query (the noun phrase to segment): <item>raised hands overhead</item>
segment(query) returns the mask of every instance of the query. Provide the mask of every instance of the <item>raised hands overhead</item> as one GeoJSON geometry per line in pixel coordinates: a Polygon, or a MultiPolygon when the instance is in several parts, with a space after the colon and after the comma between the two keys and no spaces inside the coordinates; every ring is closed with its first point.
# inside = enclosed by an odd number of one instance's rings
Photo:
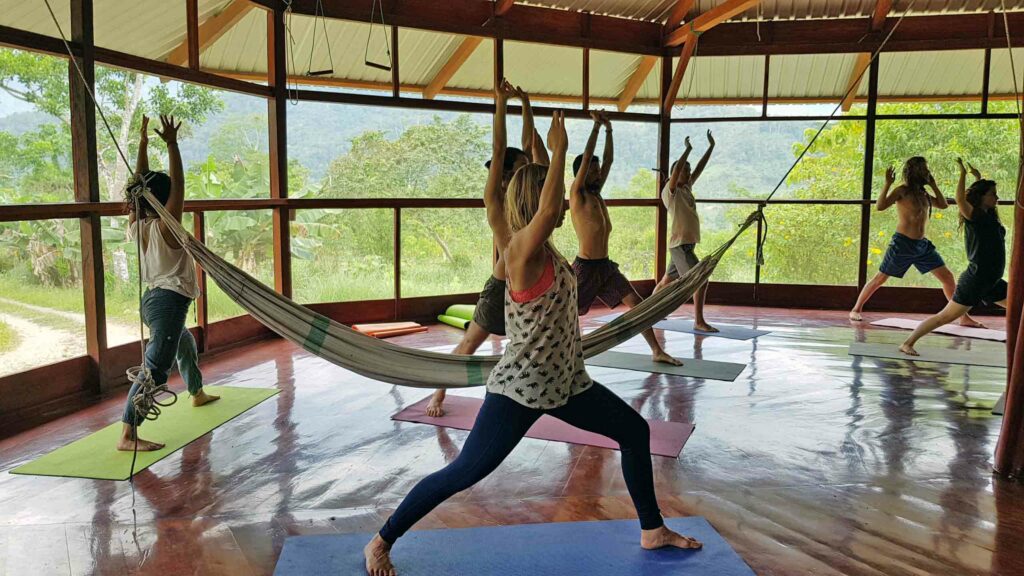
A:
{"type": "Polygon", "coordinates": [[[547,145],[550,151],[555,154],[560,153],[564,154],[567,148],[567,137],[564,120],[564,112],[556,111],[552,114],[552,119],[547,136],[547,145]]]}
{"type": "Polygon", "coordinates": [[[149,117],[144,114],[142,118],[140,130],[140,141],[144,142],[148,142],[148,135],[149,117]]]}
{"type": "Polygon", "coordinates": [[[886,170],[885,175],[885,185],[888,187],[894,183],[896,179],[896,172],[894,166],[890,165],[886,170]]]}
{"type": "Polygon", "coordinates": [[[166,144],[177,143],[178,131],[181,125],[180,121],[176,123],[173,115],[166,115],[160,114],[161,128],[154,130],[166,144]]]}
{"type": "Polygon", "coordinates": [[[709,144],[709,145],[713,147],[715,145],[715,141],[712,135],[712,133],[710,129],[709,129],[706,134],[709,144]]]}

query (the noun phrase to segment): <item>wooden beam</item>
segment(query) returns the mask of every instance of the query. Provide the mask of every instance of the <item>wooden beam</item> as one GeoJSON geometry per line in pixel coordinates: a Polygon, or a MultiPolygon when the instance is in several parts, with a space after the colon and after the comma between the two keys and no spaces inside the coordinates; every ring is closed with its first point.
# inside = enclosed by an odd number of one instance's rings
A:
{"type": "Polygon", "coordinates": [[[844,92],[845,96],[841,106],[843,112],[847,112],[851,109],[864,76],[865,71],[868,69],[872,59],[872,54],[868,53],[861,53],[857,55],[855,64],[847,83],[844,92]]]}
{"type": "Polygon", "coordinates": [[[664,24],[666,31],[672,31],[684,22],[685,17],[693,7],[695,0],[677,0],[673,6],[664,24]]]}
{"type": "Polygon", "coordinates": [[[423,96],[427,99],[433,99],[444,87],[447,83],[468,59],[482,42],[483,38],[475,36],[467,36],[461,43],[434,77],[423,90],[423,96]]]}
{"type": "Polygon", "coordinates": [[[877,0],[871,19],[871,31],[880,31],[884,25],[886,19],[891,11],[893,3],[893,0],[877,0]]]}
{"type": "MultiPolygon", "coordinates": [[[[398,26],[465,36],[479,36],[509,40],[648,54],[660,55],[663,29],[660,23],[602,15],[594,15],[591,22],[591,35],[586,37],[581,30],[579,12],[516,3],[499,21],[483,27],[494,16],[496,7],[493,2],[477,0],[403,0],[394,2],[384,2],[384,21],[398,26]]],[[[362,22],[369,22],[374,0],[321,0],[326,17],[362,22]]],[[[314,15],[318,0],[293,0],[291,6],[295,14],[314,15]]],[[[379,18],[378,12],[374,11],[375,18],[379,18]]]]}
{"type": "Polygon", "coordinates": [[[642,56],[635,70],[628,80],[623,90],[618,99],[617,105],[619,112],[625,112],[633,102],[637,94],[656,64],[658,63],[660,57],[654,56],[642,56]]]}
{"type": "MultiPolygon", "coordinates": [[[[198,28],[197,50],[201,52],[214,43],[252,10],[257,6],[248,0],[233,0],[223,11],[203,22],[198,28]]],[[[166,61],[171,64],[182,66],[189,64],[189,40],[186,34],[186,39],[169,53],[166,61]]]]}
{"type": "Polygon", "coordinates": [[[115,67],[147,73],[162,78],[167,78],[266,98],[272,96],[272,90],[267,86],[257,84],[253,82],[266,82],[267,78],[263,73],[251,77],[253,81],[249,82],[201,70],[193,70],[156,60],[149,59],[108,49],[95,47],[96,61],[115,67]]]}
{"type": "Polygon", "coordinates": [[[186,38],[188,57],[188,65],[191,70],[199,70],[199,58],[200,52],[199,47],[198,0],[186,0],[186,38]]]}
{"type": "Polygon", "coordinates": [[[684,76],[695,47],[696,41],[691,39],[683,45],[683,50],[680,56],[674,73],[662,103],[663,114],[671,117],[671,109],[675,102],[684,76]]]}
{"type": "Polygon", "coordinates": [[[743,12],[758,4],[759,0],[727,0],[714,8],[703,13],[688,23],[674,30],[666,37],[665,46],[679,46],[695,35],[705,32],[734,16],[743,12]]]}
{"type": "MultiPolygon", "coordinates": [[[[70,119],[74,194],[76,203],[98,202],[100,198],[97,158],[96,120],[95,107],[89,93],[95,87],[93,0],[70,0],[71,38],[81,49],[81,54],[68,64],[70,92],[70,119]]],[[[86,350],[90,363],[86,388],[92,392],[102,392],[105,380],[103,371],[107,345],[103,258],[100,216],[88,213],[79,219],[81,260],[81,279],[84,303],[86,350]]]]}
{"type": "Polygon", "coordinates": [[[495,12],[494,12],[496,16],[503,16],[508,13],[514,4],[516,0],[497,0],[495,7],[495,12]]]}

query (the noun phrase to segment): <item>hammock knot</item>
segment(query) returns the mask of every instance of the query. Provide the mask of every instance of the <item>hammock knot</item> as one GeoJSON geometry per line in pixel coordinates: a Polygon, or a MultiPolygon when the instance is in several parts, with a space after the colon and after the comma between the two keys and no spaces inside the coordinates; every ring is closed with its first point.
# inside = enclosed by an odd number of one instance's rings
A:
{"type": "Polygon", "coordinates": [[[135,395],[130,399],[137,417],[141,415],[145,420],[155,421],[161,414],[161,409],[173,405],[177,400],[177,394],[172,391],[164,384],[156,384],[148,368],[143,366],[130,367],[126,372],[129,380],[134,387],[138,385],[135,395]],[[170,400],[162,403],[157,396],[165,393],[172,395],[170,400]]]}
{"type": "Polygon", "coordinates": [[[133,174],[125,186],[124,193],[124,197],[127,202],[136,203],[142,201],[144,194],[149,191],[146,180],[138,174],[133,174]]]}

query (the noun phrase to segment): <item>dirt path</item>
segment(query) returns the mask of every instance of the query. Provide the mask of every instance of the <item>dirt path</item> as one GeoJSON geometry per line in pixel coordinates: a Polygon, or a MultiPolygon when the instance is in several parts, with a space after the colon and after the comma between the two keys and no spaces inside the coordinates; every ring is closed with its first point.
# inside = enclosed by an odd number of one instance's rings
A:
{"type": "MultiPolygon", "coordinates": [[[[17,334],[18,344],[13,350],[0,354],[0,376],[18,372],[85,354],[86,348],[84,326],[84,314],[57,310],[23,303],[16,300],[0,297],[0,303],[6,304],[15,309],[20,308],[40,314],[57,317],[74,322],[81,329],[75,330],[63,329],[49,326],[44,322],[12,312],[0,312],[0,320],[9,326],[17,334]]],[[[131,327],[107,322],[108,345],[115,345],[138,340],[137,331],[131,327]]]]}

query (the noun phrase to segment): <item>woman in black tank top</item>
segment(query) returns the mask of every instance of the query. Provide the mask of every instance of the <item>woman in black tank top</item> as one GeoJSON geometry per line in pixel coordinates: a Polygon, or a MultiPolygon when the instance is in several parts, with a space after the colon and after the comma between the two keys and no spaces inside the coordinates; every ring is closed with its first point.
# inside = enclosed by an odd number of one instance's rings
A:
{"type": "Polygon", "coordinates": [[[921,323],[900,347],[901,352],[914,356],[919,355],[913,347],[920,338],[941,326],[954,321],[967,314],[972,307],[982,303],[998,305],[1005,308],[1008,285],[1002,278],[1005,268],[1005,229],[999,220],[997,188],[995,181],[982,179],[979,171],[970,165],[970,170],[976,181],[969,188],[965,189],[967,169],[962,160],[958,158],[960,173],[957,191],[957,205],[960,215],[960,225],[969,262],[967,269],[960,277],[954,295],[942,311],[921,323]]]}

